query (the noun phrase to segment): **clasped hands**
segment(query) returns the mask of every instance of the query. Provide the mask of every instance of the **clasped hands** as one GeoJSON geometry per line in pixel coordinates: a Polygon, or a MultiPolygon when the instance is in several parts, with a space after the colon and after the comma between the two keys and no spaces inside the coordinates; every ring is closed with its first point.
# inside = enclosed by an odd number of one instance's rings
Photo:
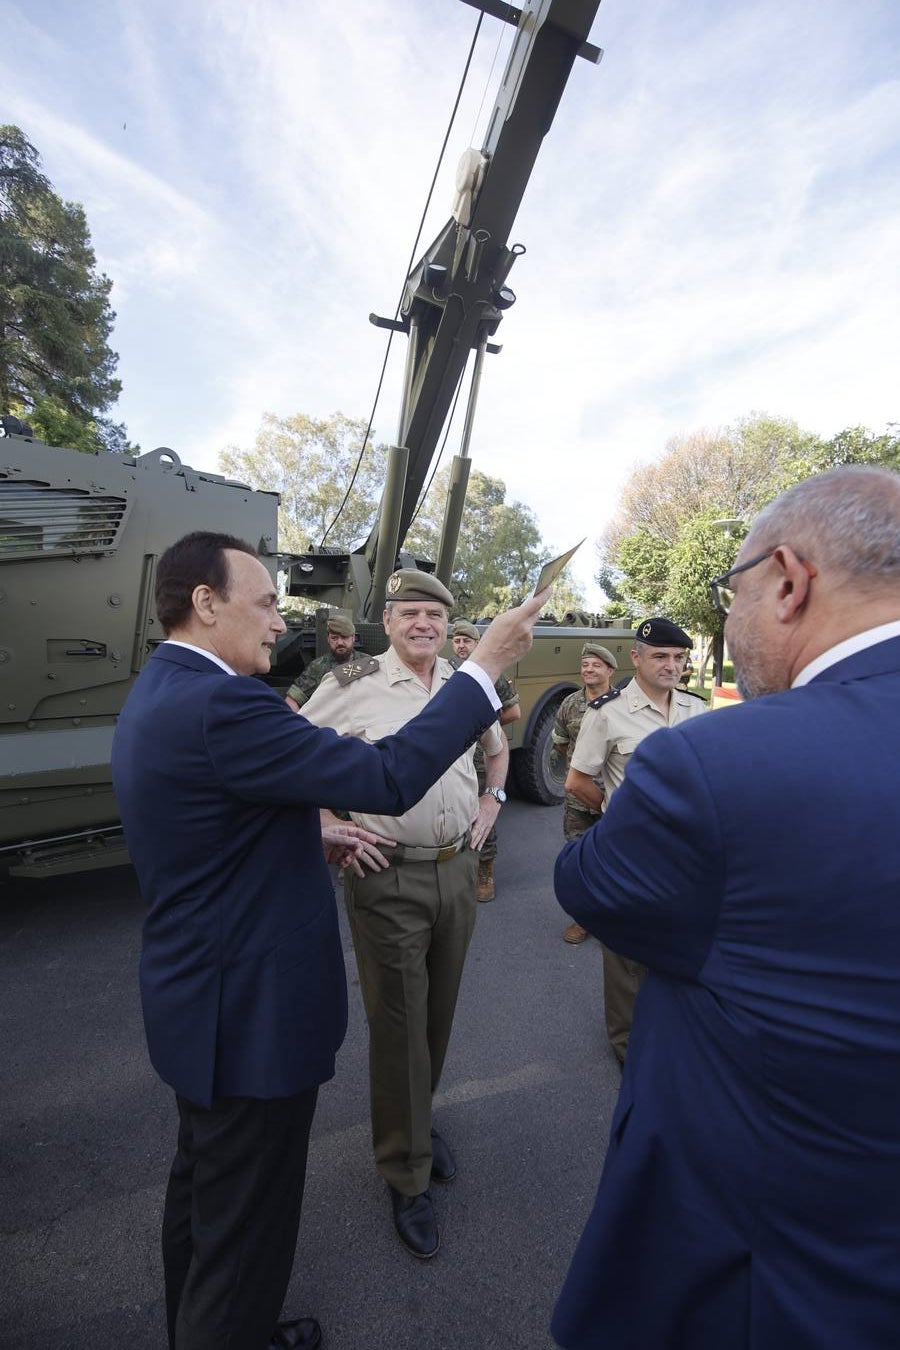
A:
{"type": "Polygon", "coordinates": [[[381,851],[382,847],[394,847],[397,841],[386,838],[347,821],[342,820],[326,809],[320,809],[320,818],[323,850],[326,862],[336,864],[342,868],[349,868],[359,877],[365,876],[365,869],[376,871],[383,870],[389,866],[389,860],[381,851]]]}

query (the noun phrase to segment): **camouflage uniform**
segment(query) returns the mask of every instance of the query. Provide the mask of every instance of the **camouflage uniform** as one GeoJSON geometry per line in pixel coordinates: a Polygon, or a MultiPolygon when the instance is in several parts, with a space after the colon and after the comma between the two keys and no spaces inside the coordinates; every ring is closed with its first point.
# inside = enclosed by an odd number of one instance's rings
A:
{"type": "MultiPolygon", "coordinates": [[[[519,703],[519,695],[505,676],[501,675],[495,683],[495,690],[501,702],[501,711],[519,703]]],[[[486,767],[482,744],[478,741],[475,746],[474,766],[477,774],[479,796],[484,793],[486,785],[486,767]]],[[[497,837],[496,824],[491,829],[480,851],[480,860],[484,862],[493,861],[497,854],[497,837]]]]}
{"type": "Polygon", "coordinates": [[[331,672],[335,666],[347,664],[348,662],[369,655],[355,648],[350,656],[338,658],[329,650],[323,655],[316,658],[306,666],[302,673],[287,691],[287,696],[295,700],[299,706],[305,704],[318,687],[325,675],[331,672]]]}
{"type": "MultiPolygon", "coordinates": [[[[566,769],[570,765],[580,727],[588,703],[586,691],[583,687],[566,697],[560,705],[552,732],[553,754],[560,759],[564,756],[566,769]]],[[[578,838],[600,817],[600,813],[592,811],[568,790],[565,794],[563,826],[564,838],[568,841],[578,838]]]]}

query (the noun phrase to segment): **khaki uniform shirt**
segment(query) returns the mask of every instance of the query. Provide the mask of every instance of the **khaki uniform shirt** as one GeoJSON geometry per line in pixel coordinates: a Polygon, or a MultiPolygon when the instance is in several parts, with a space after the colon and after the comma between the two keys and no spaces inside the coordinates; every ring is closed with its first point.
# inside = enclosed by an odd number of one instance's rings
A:
{"type": "MultiPolygon", "coordinates": [[[[380,669],[342,686],[328,673],[301,711],[315,725],[330,726],[342,734],[358,736],[373,743],[399,730],[427,704],[454,672],[449,661],[438,656],[431,690],[400,659],[391,647],[375,659],[380,669]]],[[[478,789],[471,746],[409,811],[398,817],[351,813],[356,824],[408,846],[433,847],[455,842],[470,826],[478,811],[478,789]]],[[[503,733],[496,721],[482,737],[487,755],[500,753],[503,733]]]]}
{"type": "Polygon", "coordinates": [[[671,692],[667,717],[641,689],[636,680],[632,679],[619,696],[599,709],[587,708],[581,724],[570,766],[592,778],[602,778],[605,792],[604,811],[612,793],[623,782],[629,758],[642,740],[656,730],[677,725],[706,711],[706,704],[699,698],[676,688],[671,692]]]}

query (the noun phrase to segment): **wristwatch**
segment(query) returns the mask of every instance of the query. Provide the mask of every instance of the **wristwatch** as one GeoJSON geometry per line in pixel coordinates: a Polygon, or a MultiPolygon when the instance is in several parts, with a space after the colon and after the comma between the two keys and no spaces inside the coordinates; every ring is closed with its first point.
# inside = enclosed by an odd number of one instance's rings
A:
{"type": "Polygon", "coordinates": [[[507,793],[501,788],[497,787],[487,786],[482,795],[490,795],[501,805],[507,801],[507,793]]]}

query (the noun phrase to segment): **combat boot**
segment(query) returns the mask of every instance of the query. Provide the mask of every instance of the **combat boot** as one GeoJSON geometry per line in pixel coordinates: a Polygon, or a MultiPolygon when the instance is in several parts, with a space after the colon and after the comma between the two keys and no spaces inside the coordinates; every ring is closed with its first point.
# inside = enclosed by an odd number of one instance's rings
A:
{"type": "Polygon", "coordinates": [[[490,860],[479,860],[476,888],[476,899],[480,902],[487,902],[493,900],[495,896],[495,888],[493,874],[494,861],[490,860]]]}

